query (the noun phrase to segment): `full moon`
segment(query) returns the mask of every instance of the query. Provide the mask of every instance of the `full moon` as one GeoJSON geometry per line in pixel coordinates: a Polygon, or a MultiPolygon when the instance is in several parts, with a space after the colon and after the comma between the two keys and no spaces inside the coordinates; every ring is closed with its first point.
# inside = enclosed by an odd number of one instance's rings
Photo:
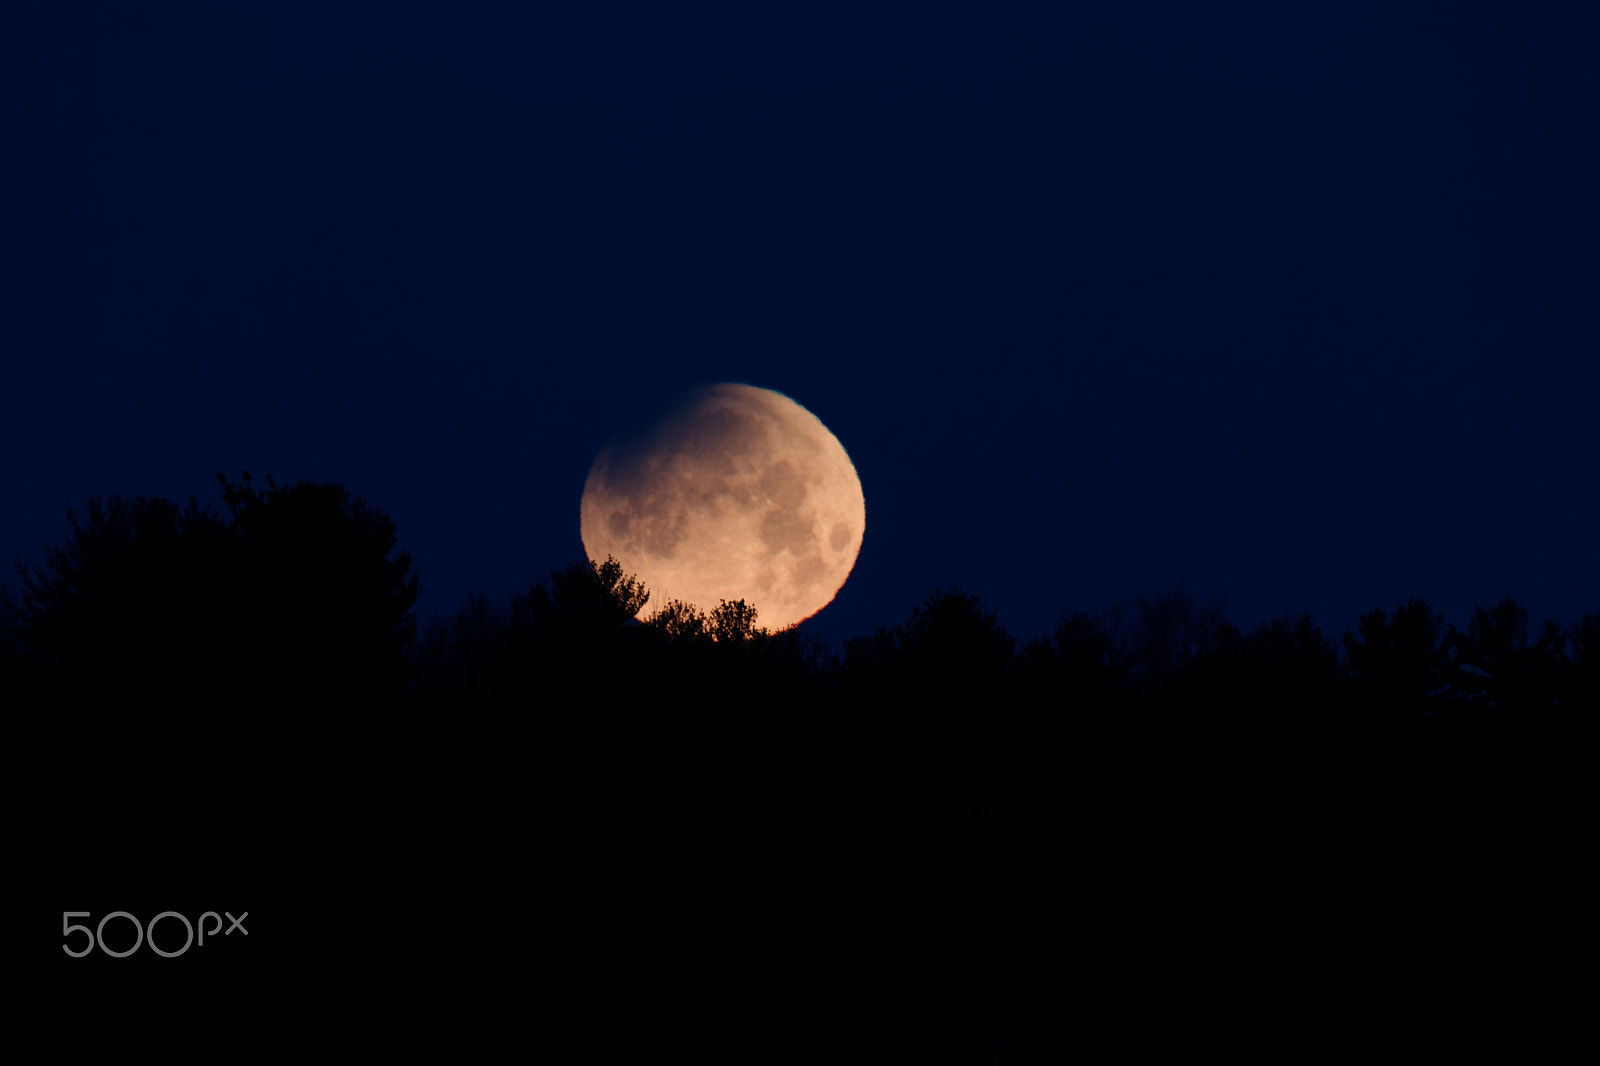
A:
{"type": "Polygon", "coordinates": [[[684,403],[641,431],[613,439],[592,462],[580,505],[581,538],[588,556],[602,562],[609,554],[645,584],[651,595],[642,616],[676,599],[710,612],[723,600],[741,599],[756,608],[756,624],[776,631],[813,615],[832,600],[849,575],[863,542],[865,514],[861,483],[843,446],[813,413],[779,392],[747,385],[723,383],[696,389],[684,403]]]}

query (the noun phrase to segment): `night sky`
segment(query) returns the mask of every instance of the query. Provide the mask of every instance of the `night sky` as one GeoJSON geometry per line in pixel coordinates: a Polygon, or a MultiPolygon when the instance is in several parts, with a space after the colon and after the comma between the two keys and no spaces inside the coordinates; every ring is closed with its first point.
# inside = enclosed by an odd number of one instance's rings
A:
{"type": "Polygon", "coordinates": [[[0,18],[0,560],[36,563],[92,495],[220,499],[216,473],[340,482],[391,516],[422,580],[421,610],[450,611],[479,586],[500,600],[582,557],[577,505],[592,458],[611,435],[688,385],[734,380],[783,391],[820,417],[850,452],[865,489],[868,531],[853,577],[809,627],[832,640],[896,623],[937,586],[973,591],[1021,638],[1047,629],[1061,612],[1173,587],[1226,601],[1240,626],[1307,609],[1335,637],[1367,611],[1423,596],[1461,627],[1471,606],[1515,594],[1537,622],[1600,610],[1600,479],[1594,418],[1600,341],[1600,19],[1585,2],[1031,5],[1023,16],[989,6],[757,5],[160,5],[7,4],[0,18]]]}

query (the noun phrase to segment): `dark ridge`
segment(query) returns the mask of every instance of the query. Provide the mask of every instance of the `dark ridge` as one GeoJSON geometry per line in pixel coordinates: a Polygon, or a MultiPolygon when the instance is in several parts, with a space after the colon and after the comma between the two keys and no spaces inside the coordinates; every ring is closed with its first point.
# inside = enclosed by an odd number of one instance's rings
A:
{"type": "MultiPolygon", "coordinates": [[[[1578,1062],[1595,1051],[1597,879],[1592,861],[1600,614],[1534,627],[1514,598],[1477,608],[1463,632],[1420,600],[1374,610],[1336,639],[1303,614],[1240,631],[1217,603],[1173,591],[1063,615],[1052,633],[1021,642],[968,591],[937,589],[896,625],[831,647],[798,629],[770,633],[749,604],[659,604],[613,561],[573,563],[505,604],[476,593],[455,614],[416,619],[417,578],[388,518],[337,484],[251,485],[223,483],[223,511],[150,499],[91,501],[62,542],[6,592],[0,674],[26,886],[27,1010],[88,1053],[127,1047],[128,1032],[182,1060],[474,1061],[507,1054],[541,1062],[980,1063],[1212,1055],[1259,1061],[1344,1060],[1379,1042],[1400,1054],[1438,1056],[1469,1049],[1507,1061],[1578,1062]],[[61,911],[198,917],[211,909],[250,917],[176,958],[65,954],[61,911]]],[[[103,928],[112,951],[133,944],[132,924],[119,916],[103,928]]],[[[175,949],[182,922],[167,918],[156,935],[175,949]]]]}

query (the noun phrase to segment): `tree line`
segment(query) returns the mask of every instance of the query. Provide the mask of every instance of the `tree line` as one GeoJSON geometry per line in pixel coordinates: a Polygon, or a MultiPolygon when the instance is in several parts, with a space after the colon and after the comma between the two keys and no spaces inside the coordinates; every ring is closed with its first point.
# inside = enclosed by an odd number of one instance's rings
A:
{"type": "Polygon", "coordinates": [[[282,938],[333,960],[299,982],[318,1032],[383,1060],[508,1046],[565,1061],[1027,1061],[1112,1040],[1149,1052],[1205,1045],[1250,1057],[1384,1033],[1471,1032],[1477,1040],[1544,1040],[1556,1056],[1577,1048],[1592,999],[1595,878],[1583,856],[1592,825],[1600,680],[1600,614],[1537,628],[1514,597],[1477,607],[1461,630],[1420,599],[1369,612],[1336,643],[1306,613],[1243,630],[1181,588],[1062,615],[1050,633],[1020,641],[969,592],[937,589],[897,624],[831,646],[798,628],[769,632],[748,603],[660,604],[614,560],[573,562],[503,604],[476,593],[456,612],[417,621],[418,578],[389,518],[338,484],[254,485],[248,473],[236,484],[219,474],[223,509],[144,498],[95,499],[5,597],[0,677],[23,816],[61,885],[111,866],[134,882],[237,877],[293,919],[282,938]],[[161,816],[194,827],[195,850],[158,868],[137,847],[141,825],[161,816]],[[387,917],[352,937],[332,928],[306,875],[387,917]],[[51,842],[91,823],[99,868],[51,842]],[[401,924],[424,931],[403,950],[381,931],[401,924]]]}

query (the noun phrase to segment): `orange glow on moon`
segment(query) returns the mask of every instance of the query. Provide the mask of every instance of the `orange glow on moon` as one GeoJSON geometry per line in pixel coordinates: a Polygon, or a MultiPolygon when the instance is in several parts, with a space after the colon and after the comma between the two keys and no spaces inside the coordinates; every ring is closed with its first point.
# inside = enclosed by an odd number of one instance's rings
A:
{"type": "Polygon", "coordinates": [[[641,432],[611,441],[593,461],[580,504],[581,537],[587,554],[598,562],[611,555],[651,591],[641,616],[647,616],[674,598],[709,612],[722,600],[743,599],[757,608],[757,625],[777,630],[813,615],[833,599],[852,569],[864,538],[864,497],[857,473],[842,445],[814,415],[782,393],[742,384],[715,384],[695,391],[687,402],[641,432]]]}

